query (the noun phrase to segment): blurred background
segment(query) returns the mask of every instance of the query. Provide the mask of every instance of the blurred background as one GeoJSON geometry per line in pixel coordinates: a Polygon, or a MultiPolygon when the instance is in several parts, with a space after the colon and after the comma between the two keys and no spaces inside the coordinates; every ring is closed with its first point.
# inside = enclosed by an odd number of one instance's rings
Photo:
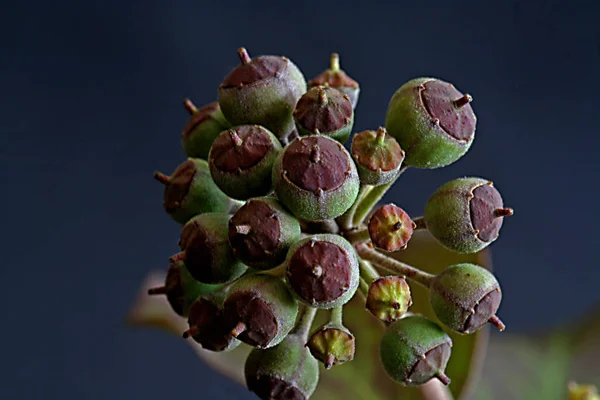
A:
{"type": "Polygon", "coordinates": [[[410,170],[385,198],[405,208],[410,215],[419,216],[428,197],[441,184],[458,176],[473,175],[492,179],[516,214],[505,222],[500,239],[491,246],[496,272],[505,293],[500,315],[512,332],[539,332],[580,318],[600,301],[597,249],[600,243],[597,182],[600,171],[598,115],[600,111],[600,1],[541,1],[316,2],[244,1],[213,2],[191,1],[8,1],[0,7],[0,174],[3,185],[1,201],[2,363],[0,397],[4,399],[73,399],[254,398],[245,390],[205,367],[181,340],[159,331],[126,329],[124,318],[146,273],[166,267],[167,256],[177,252],[178,228],[161,209],[163,187],[152,179],[154,169],[170,174],[184,158],[178,142],[188,116],[180,101],[189,95],[198,106],[215,100],[219,83],[238,62],[237,48],[244,45],[252,55],[273,54],[289,56],[310,80],[327,67],[330,52],[339,52],[342,68],[362,85],[354,130],[374,129],[383,124],[387,104],[397,87],[417,76],[436,76],[473,95],[478,124],[475,143],[465,157],[443,170],[410,170]]]}

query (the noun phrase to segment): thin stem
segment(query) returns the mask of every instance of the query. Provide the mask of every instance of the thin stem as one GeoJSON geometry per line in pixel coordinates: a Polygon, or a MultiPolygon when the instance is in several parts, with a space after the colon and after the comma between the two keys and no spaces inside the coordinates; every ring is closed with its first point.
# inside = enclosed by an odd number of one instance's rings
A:
{"type": "Polygon", "coordinates": [[[274,276],[279,277],[284,277],[285,275],[286,267],[285,263],[283,263],[278,266],[269,270],[261,271],[260,273],[274,276]]]}
{"type": "Polygon", "coordinates": [[[196,106],[194,104],[189,98],[185,98],[183,104],[184,106],[189,113],[192,114],[196,113],[198,110],[196,106]]]}
{"type": "Polygon", "coordinates": [[[305,305],[301,307],[300,312],[297,322],[291,333],[295,334],[302,337],[304,341],[307,341],[309,332],[311,328],[317,309],[309,306],[305,305]]]}
{"type": "Polygon", "coordinates": [[[361,223],[384,196],[397,180],[404,172],[408,168],[405,164],[399,171],[395,178],[391,182],[381,185],[375,187],[360,201],[353,219],[353,223],[355,226],[361,223]]]}
{"type": "Polygon", "coordinates": [[[359,204],[362,200],[371,190],[374,187],[370,185],[361,184],[359,190],[357,197],[350,209],[345,212],[342,216],[338,217],[338,223],[343,230],[349,230],[354,227],[353,222],[354,216],[356,212],[357,208],[359,204]]]}
{"type": "Polygon", "coordinates": [[[415,218],[412,220],[415,225],[414,229],[416,230],[420,230],[427,229],[427,228],[424,217],[423,216],[415,218]]]}
{"type": "Polygon", "coordinates": [[[368,229],[369,228],[364,227],[363,228],[359,228],[354,230],[348,231],[344,233],[344,237],[349,241],[352,243],[357,243],[362,241],[366,241],[370,240],[370,235],[368,229]]]}
{"type": "Polygon", "coordinates": [[[365,261],[361,259],[359,261],[360,273],[361,279],[362,277],[369,286],[372,282],[380,277],[379,273],[376,271],[370,263],[365,261]]]}
{"type": "Polygon", "coordinates": [[[330,323],[338,324],[339,325],[343,325],[342,321],[343,309],[343,305],[342,307],[341,305],[336,307],[331,310],[330,321],[330,323]]]}
{"type": "Polygon", "coordinates": [[[365,297],[367,297],[369,288],[369,284],[361,277],[359,283],[359,289],[365,297]]]}
{"type": "Polygon", "coordinates": [[[330,59],[330,69],[333,71],[339,71],[340,69],[339,55],[336,53],[332,53],[330,59]]]}
{"type": "Polygon", "coordinates": [[[383,269],[388,270],[394,273],[400,274],[428,288],[435,276],[420,270],[412,266],[394,259],[372,248],[372,244],[367,242],[363,242],[355,245],[358,254],[364,259],[372,262],[376,265],[383,269]]]}

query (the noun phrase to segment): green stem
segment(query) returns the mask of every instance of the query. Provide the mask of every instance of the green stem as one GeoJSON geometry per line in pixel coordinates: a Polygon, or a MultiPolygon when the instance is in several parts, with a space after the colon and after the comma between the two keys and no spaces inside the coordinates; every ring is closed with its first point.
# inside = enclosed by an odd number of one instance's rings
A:
{"type": "Polygon", "coordinates": [[[369,286],[369,285],[361,276],[359,284],[359,289],[365,297],[366,298],[368,294],[369,286]]]}
{"type": "Polygon", "coordinates": [[[287,264],[283,263],[278,266],[269,270],[261,271],[260,273],[274,276],[279,277],[285,277],[286,265],[287,264]]]}
{"type": "Polygon", "coordinates": [[[363,227],[362,229],[358,228],[350,231],[345,232],[344,235],[345,238],[352,243],[356,243],[370,240],[370,235],[368,229],[369,228],[363,227]]]}
{"type": "Polygon", "coordinates": [[[349,210],[348,210],[341,216],[337,220],[340,227],[344,230],[349,230],[354,227],[353,222],[354,216],[356,212],[357,208],[359,204],[366,195],[372,190],[373,186],[369,185],[361,184],[359,190],[359,192],[355,201],[349,210]]]}
{"type": "Polygon", "coordinates": [[[330,323],[341,325],[343,325],[342,321],[343,307],[344,306],[337,306],[331,310],[330,321],[330,323]]]}
{"type": "Polygon", "coordinates": [[[314,318],[317,312],[317,309],[309,306],[303,305],[300,310],[298,319],[296,324],[291,333],[302,337],[305,342],[308,340],[308,335],[310,331],[314,318]]]}
{"type": "Polygon", "coordinates": [[[366,217],[384,196],[387,192],[408,167],[406,166],[402,166],[395,178],[391,182],[381,185],[375,187],[360,201],[353,219],[353,225],[355,226],[361,224],[366,217]]]}
{"type": "Polygon", "coordinates": [[[416,230],[420,230],[427,229],[426,223],[424,217],[422,216],[420,217],[414,218],[413,221],[416,226],[414,229],[416,230]]]}
{"type": "Polygon", "coordinates": [[[372,282],[380,277],[379,273],[375,270],[371,264],[361,259],[359,262],[360,271],[360,275],[369,286],[372,282]]]}
{"type": "Polygon", "coordinates": [[[394,259],[374,249],[366,241],[354,246],[356,249],[359,256],[368,261],[369,261],[383,269],[399,274],[403,275],[409,279],[429,288],[431,283],[435,276],[420,270],[412,266],[394,259]]]}

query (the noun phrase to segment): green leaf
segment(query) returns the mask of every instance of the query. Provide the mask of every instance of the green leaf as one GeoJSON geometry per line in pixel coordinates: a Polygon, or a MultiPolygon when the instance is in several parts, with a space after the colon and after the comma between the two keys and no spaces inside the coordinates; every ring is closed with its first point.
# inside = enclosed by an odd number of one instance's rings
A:
{"type": "Polygon", "coordinates": [[[567,399],[569,382],[600,386],[600,306],[582,318],[578,323],[560,326],[548,331],[529,334],[505,334],[494,336],[490,344],[488,357],[484,366],[482,379],[477,390],[477,399],[482,398],[494,400],[513,398],[556,400],[567,399]]]}
{"type": "MultiPolygon", "coordinates": [[[[327,370],[321,368],[320,381],[312,400],[381,400],[395,398],[406,400],[423,398],[422,393],[432,393],[427,398],[441,400],[452,398],[447,389],[435,379],[419,388],[405,388],[388,378],[379,361],[379,342],[385,326],[366,310],[364,297],[358,293],[344,308],[344,324],[355,335],[357,346],[354,360],[327,370]]],[[[450,386],[452,394],[458,399],[466,398],[474,381],[478,376],[487,342],[488,331],[484,329],[473,335],[463,336],[450,333],[454,342],[453,351],[446,374],[453,380],[450,386]]],[[[396,258],[414,265],[431,273],[436,273],[453,264],[463,262],[473,262],[486,267],[490,266],[489,254],[485,252],[473,255],[462,255],[445,250],[425,231],[416,231],[406,250],[392,254],[396,258]]],[[[180,336],[187,327],[185,320],[174,314],[163,296],[146,296],[147,288],[161,285],[165,276],[153,272],[143,284],[140,294],[132,308],[128,320],[131,326],[163,329],[180,336]]],[[[245,359],[250,350],[249,346],[243,345],[228,353],[215,353],[204,350],[191,339],[186,340],[202,360],[216,370],[240,384],[244,384],[243,369],[245,359]]],[[[430,306],[427,291],[417,285],[411,285],[413,296],[413,305],[409,311],[435,318],[430,306]]],[[[327,321],[328,312],[319,311],[313,329],[327,321]]]]}

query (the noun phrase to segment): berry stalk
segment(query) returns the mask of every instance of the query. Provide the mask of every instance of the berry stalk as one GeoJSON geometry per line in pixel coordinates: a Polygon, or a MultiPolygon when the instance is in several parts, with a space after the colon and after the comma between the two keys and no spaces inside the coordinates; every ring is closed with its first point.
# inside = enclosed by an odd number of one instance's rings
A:
{"type": "Polygon", "coordinates": [[[344,237],[349,241],[352,243],[356,243],[370,240],[370,236],[368,228],[364,227],[360,228],[359,228],[344,232],[344,237]]]}
{"type": "Polygon", "coordinates": [[[295,326],[290,333],[296,335],[300,336],[305,343],[308,339],[308,335],[310,331],[312,324],[318,309],[305,305],[300,308],[299,315],[297,322],[295,326]]]}
{"type": "Polygon", "coordinates": [[[422,230],[427,229],[426,223],[424,217],[421,216],[413,219],[414,225],[414,230],[422,230]]]}
{"type": "Polygon", "coordinates": [[[409,265],[389,257],[374,249],[370,242],[362,242],[354,246],[360,257],[368,261],[369,261],[383,269],[399,274],[403,275],[409,279],[414,281],[428,288],[433,280],[434,279],[434,275],[427,273],[409,265]]]}
{"type": "Polygon", "coordinates": [[[361,184],[360,186],[358,195],[356,200],[349,210],[345,212],[342,216],[337,219],[338,224],[342,230],[348,230],[352,229],[355,225],[353,222],[355,214],[359,205],[362,201],[365,196],[374,188],[370,185],[361,184]]]}
{"type": "Polygon", "coordinates": [[[357,207],[353,220],[353,225],[356,226],[362,223],[367,216],[371,211],[378,203],[384,196],[387,192],[394,184],[397,180],[408,167],[405,165],[399,170],[398,174],[391,182],[381,185],[374,187],[360,202],[357,207]]]}
{"type": "Polygon", "coordinates": [[[369,286],[372,282],[380,277],[379,273],[375,270],[371,264],[361,259],[360,258],[359,263],[361,277],[365,282],[369,286]]]}

